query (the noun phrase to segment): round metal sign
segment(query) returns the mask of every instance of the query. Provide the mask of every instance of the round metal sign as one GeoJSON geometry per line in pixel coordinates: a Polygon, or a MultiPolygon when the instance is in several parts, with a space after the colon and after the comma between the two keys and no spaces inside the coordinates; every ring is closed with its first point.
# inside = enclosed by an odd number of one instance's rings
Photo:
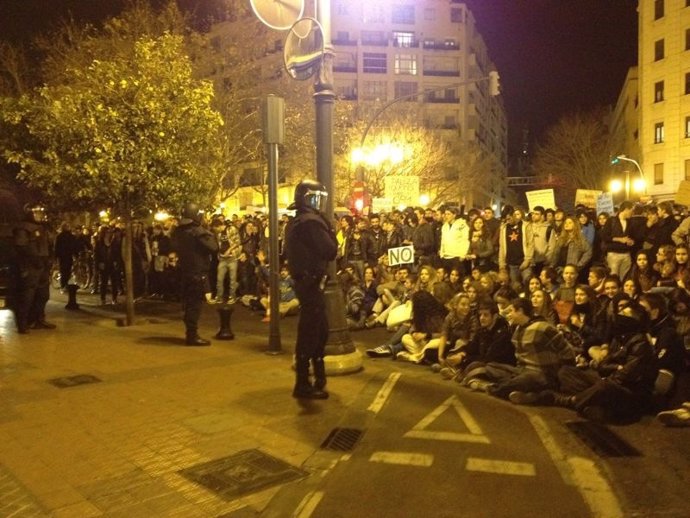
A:
{"type": "Polygon", "coordinates": [[[324,50],[324,40],[322,28],[318,21],[312,18],[303,18],[293,24],[287,37],[284,48],[284,56],[285,68],[293,79],[306,80],[313,76],[318,70],[322,62],[324,50]]]}
{"type": "Polygon", "coordinates": [[[274,29],[281,30],[288,30],[295,22],[301,18],[304,12],[305,0],[250,0],[251,7],[258,18],[266,25],[274,29]]]}

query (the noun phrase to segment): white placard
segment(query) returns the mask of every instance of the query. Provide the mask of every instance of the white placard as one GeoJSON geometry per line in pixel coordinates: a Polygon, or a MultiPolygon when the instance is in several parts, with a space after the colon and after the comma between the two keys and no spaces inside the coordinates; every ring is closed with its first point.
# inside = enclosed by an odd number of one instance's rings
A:
{"type": "Polygon", "coordinates": [[[602,194],[602,190],[595,190],[577,189],[575,199],[575,205],[582,205],[589,208],[595,208],[597,203],[597,199],[600,194],[602,194]]]}
{"type": "Polygon", "coordinates": [[[391,200],[394,207],[401,205],[408,206],[415,206],[419,205],[419,176],[410,176],[394,175],[385,177],[384,189],[386,198],[391,200]]]}
{"type": "Polygon", "coordinates": [[[388,258],[390,266],[395,266],[401,264],[409,264],[414,263],[414,248],[411,244],[407,246],[392,248],[388,250],[388,258]]]}
{"type": "Polygon", "coordinates": [[[529,211],[532,211],[534,207],[539,206],[543,207],[545,209],[555,209],[556,207],[553,189],[541,189],[543,190],[526,191],[526,195],[528,203],[529,211]]]}
{"type": "Polygon", "coordinates": [[[372,198],[372,204],[371,213],[380,213],[384,212],[387,213],[391,212],[393,208],[393,203],[391,199],[385,198],[372,198]]]}
{"type": "Polygon", "coordinates": [[[597,197],[596,206],[596,214],[606,213],[611,217],[614,213],[614,208],[613,197],[612,193],[608,192],[603,192],[597,197]]]}

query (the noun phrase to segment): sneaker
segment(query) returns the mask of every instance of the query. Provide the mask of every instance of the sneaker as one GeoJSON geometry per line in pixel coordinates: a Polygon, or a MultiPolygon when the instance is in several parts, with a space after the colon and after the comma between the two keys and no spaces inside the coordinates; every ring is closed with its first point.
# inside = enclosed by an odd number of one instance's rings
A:
{"type": "Polygon", "coordinates": [[[235,304],[237,302],[237,298],[233,297],[230,297],[227,302],[227,304],[235,304]]]}
{"type": "Polygon", "coordinates": [[[432,363],[430,367],[430,368],[433,373],[437,373],[441,372],[442,368],[441,364],[439,363],[432,363]]]}
{"type": "Polygon", "coordinates": [[[467,386],[470,390],[478,392],[486,392],[489,387],[491,383],[487,381],[479,379],[473,379],[468,382],[467,386]]]}
{"type": "Polygon", "coordinates": [[[537,403],[539,399],[539,394],[534,392],[513,391],[509,394],[508,398],[513,404],[522,405],[533,405],[537,403]]]}
{"type": "Polygon", "coordinates": [[[454,379],[458,372],[456,368],[450,367],[444,367],[440,369],[440,371],[441,377],[448,380],[454,379]]]}
{"type": "Polygon", "coordinates": [[[391,348],[387,345],[382,345],[375,348],[366,350],[366,354],[370,357],[374,358],[381,357],[388,357],[392,356],[392,352],[391,348]]]}
{"type": "Polygon", "coordinates": [[[684,403],[683,408],[667,411],[663,411],[657,414],[657,418],[666,426],[673,427],[686,427],[690,426],[690,411],[688,403],[684,403]]]}
{"type": "Polygon", "coordinates": [[[266,316],[264,317],[263,317],[261,321],[264,323],[269,323],[271,320],[270,316],[266,316]]]}

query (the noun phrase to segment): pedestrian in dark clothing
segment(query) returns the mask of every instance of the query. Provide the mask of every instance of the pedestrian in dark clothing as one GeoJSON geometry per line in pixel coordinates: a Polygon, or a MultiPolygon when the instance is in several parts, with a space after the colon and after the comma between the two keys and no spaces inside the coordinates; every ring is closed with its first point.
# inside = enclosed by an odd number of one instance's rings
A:
{"type": "Polygon", "coordinates": [[[210,287],[208,278],[211,255],[218,253],[218,242],[212,232],[201,226],[201,215],[197,205],[190,203],[186,207],[179,225],[172,234],[172,245],[179,257],[179,270],[181,274],[182,300],[184,311],[184,322],[186,330],[186,345],[201,346],[210,345],[209,341],[201,338],[198,333],[198,323],[203,303],[206,295],[210,298],[210,287]]]}
{"type": "Polygon", "coordinates": [[[326,379],[324,359],[324,350],[328,335],[328,323],[326,311],[326,303],[323,291],[325,285],[328,263],[336,259],[338,244],[333,228],[322,212],[322,204],[328,194],[322,184],[312,180],[302,180],[295,189],[293,208],[297,211],[296,217],[288,223],[286,231],[286,250],[289,272],[295,283],[295,289],[301,308],[298,325],[296,349],[296,382],[292,397],[308,399],[327,399],[329,393],[325,391],[326,379]],[[313,386],[309,378],[310,360],[315,380],[313,386]]]}
{"type": "Polygon", "coordinates": [[[105,226],[100,229],[95,243],[94,252],[94,259],[99,280],[98,282],[101,304],[105,305],[106,301],[106,295],[109,282],[111,287],[111,300],[113,304],[117,304],[117,297],[120,292],[122,287],[121,282],[122,264],[121,245],[120,236],[112,227],[105,226]]]}
{"type": "Polygon", "coordinates": [[[55,242],[55,256],[58,262],[60,277],[60,288],[63,290],[67,289],[69,279],[71,276],[75,256],[77,253],[78,243],[68,223],[62,223],[60,231],[56,237],[55,242]]]}

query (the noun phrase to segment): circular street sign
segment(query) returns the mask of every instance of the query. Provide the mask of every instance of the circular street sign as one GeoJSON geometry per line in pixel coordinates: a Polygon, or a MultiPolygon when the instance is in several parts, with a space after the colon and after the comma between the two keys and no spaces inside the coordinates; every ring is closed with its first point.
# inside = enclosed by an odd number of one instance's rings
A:
{"type": "Polygon", "coordinates": [[[322,62],[324,50],[324,40],[321,26],[318,21],[312,18],[303,18],[293,24],[287,37],[284,48],[284,56],[285,68],[293,79],[306,80],[313,76],[318,70],[322,62]]]}
{"type": "Polygon", "coordinates": [[[302,17],[304,10],[305,4],[304,0],[250,0],[251,7],[258,18],[266,25],[274,29],[281,30],[287,30],[298,20],[302,17]]]}

